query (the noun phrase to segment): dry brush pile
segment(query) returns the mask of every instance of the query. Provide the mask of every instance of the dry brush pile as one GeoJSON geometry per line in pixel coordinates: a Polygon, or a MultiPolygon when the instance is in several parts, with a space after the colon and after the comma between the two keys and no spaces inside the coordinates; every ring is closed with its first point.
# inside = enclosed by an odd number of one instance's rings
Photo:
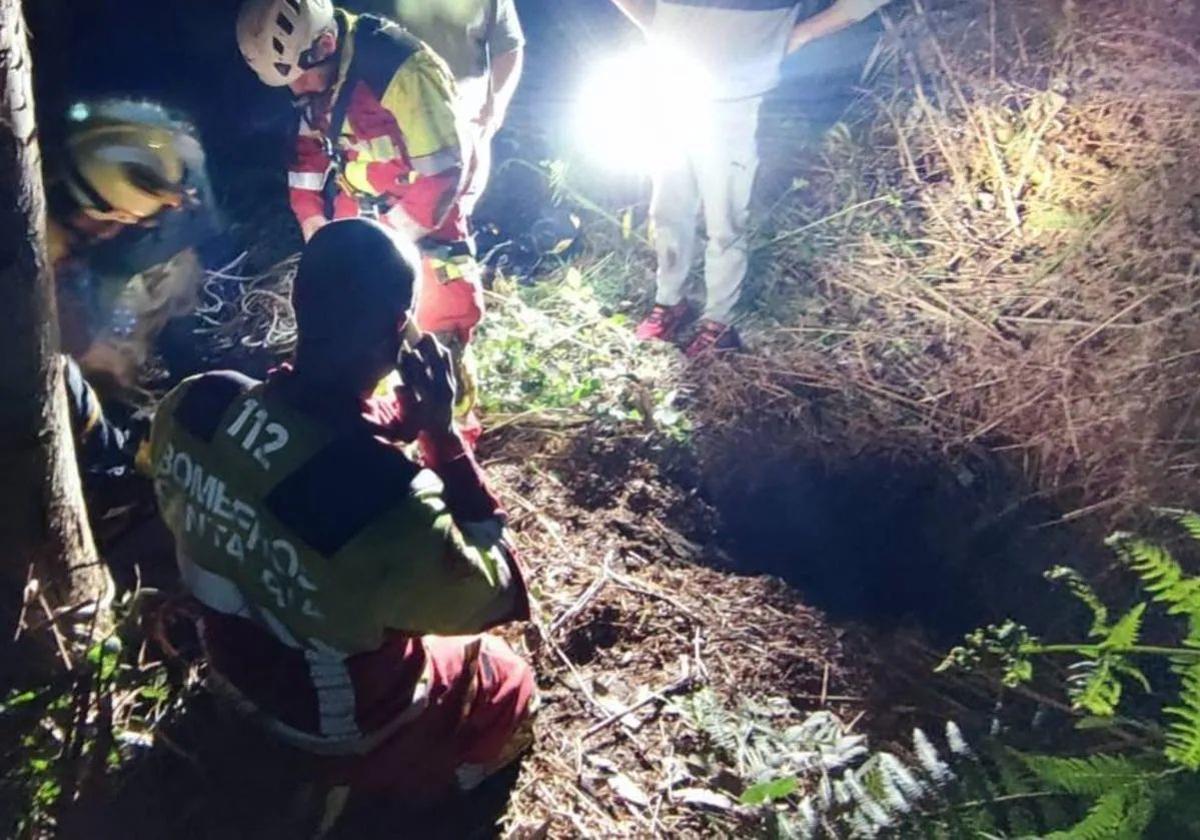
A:
{"type": "Polygon", "coordinates": [[[754,417],[804,417],[815,436],[842,452],[869,445],[951,452],[979,444],[1010,453],[1036,488],[1056,494],[1076,515],[1103,512],[1105,524],[1150,502],[1195,503],[1200,435],[1200,334],[1194,325],[1200,301],[1200,151],[1194,142],[1200,125],[1200,20],[1189,3],[1004,3],[979,0],[927,5],[896,6],[864,76],[861,98],[825,137],[817,163],[773,209],[757,255],[766,263],[758,310],[751,318],[755,356],[736,365],[715,365],[700,387],[707,425],[731,429],[754,417]]]}

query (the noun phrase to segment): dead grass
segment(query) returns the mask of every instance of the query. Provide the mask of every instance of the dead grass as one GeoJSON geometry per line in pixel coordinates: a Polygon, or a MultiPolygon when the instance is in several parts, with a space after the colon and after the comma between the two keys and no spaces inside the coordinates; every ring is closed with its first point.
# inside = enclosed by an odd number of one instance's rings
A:
{"type": "Polygon", "coordinates": [[[851,448],[867,443],[951,451],[981,443],[1012,455],[1035,486],[1054,492],[1077,513],[1102,513],[1105,525],[1153,502],[1196,502],[1197,374],[1200,370],[1196,249],[1200,242],[1200,157],[1193,140],[1200,126],[1200,54],[1185,41],[1197,24],[1179,4],[1083,4],[1064,13],[1048,4],[961,2],[930,10],[915,0],[910,13],[892,17],[863,97],[827,137],[807,183],[776,206],[758,255],[768,264],[760,309],[749,321],[756,355],[735,365],[716,364],[700,376],[703,419],[711,427],[733,429],[750,415],[809,419],[817,405],[825,428],[851,448]]]}

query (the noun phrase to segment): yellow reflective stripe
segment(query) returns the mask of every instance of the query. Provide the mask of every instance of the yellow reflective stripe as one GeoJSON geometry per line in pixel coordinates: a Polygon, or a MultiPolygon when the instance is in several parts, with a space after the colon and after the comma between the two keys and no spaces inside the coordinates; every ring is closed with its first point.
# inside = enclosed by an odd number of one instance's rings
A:
{"type": "Polygon", "coordinates": [[[465,262],[457,259],[447,260],[436,257],[427,257],[427,262],[431,270],[437,275],[440,282],[448,282],[452,280],[460,279],[466,276],[465,267],[465,262]]]}
{"type": "Polygon", "coordinates": [[[368,161],[356,160],[344,164],[343,175],[345,180],[353,190],[374,195],[376,193],[368,178],[368,161]]]}
{"type": "Polygon", "coordinates": [[[80,437],[87,437],[101,421],[103,417],[103,413],[102,408],[94,391],[90,385],[85,382],[84,385],[87,391],[88,398],[90,405],[90,410],[88,415],[84,422],[80,437]]]}

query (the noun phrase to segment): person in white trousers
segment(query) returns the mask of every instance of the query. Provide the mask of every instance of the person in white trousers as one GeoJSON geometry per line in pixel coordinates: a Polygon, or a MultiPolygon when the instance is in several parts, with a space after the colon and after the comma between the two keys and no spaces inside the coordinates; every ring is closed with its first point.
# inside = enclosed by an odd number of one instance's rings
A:
{"type": "Polygon", "coordinates": [[[711,122],[708,142],[679,150],[679,154],[654,172],[651,211],[658,262],[655,305],[635,331],[640,340],[674,340],[693,314],[684,292],[697,245],[696,216],[702,210],[707,233],[704,271],[706,300],[697,331],[684,352],[693,358],[713,350],[734,349],[741,345],[732,323],[734,309],[740,298],[748,263],[747,231],[750,202],[759,162],[757,139],[758,118],[764,96],[777,84],[783,55],[867,17],[888,0],[837,0],[828,9],[797,23],[798,0],[613,0],[614,4],[647,34],[648,39],[685,51],[707,73],[711,88],[707,119],[711,122]]]}

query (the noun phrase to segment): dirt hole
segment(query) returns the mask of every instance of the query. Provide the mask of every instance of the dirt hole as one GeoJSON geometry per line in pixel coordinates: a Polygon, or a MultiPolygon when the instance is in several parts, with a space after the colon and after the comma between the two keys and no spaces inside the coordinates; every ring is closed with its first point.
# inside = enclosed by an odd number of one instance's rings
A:
{"type": "Polygon", "coordinates": [[[990,461],[901,463],[884,457],[867,455],[833,464],[812,458],[767,456],[738,458],[740,463],[710,485],[710,497],[721,516],[721,543],[739,572],[776,574],[798,589],[808,602],[838,619],[848,619],[883,628],[916,623],[938,640],[952,640],[973,627],[1011,615],[1021,620],[1052,608],[1041,573],[1049,564],[1074,562],[1068,547],[1078,544],[1064,526],[1046,526],[1060,515],[990,461]]]}

